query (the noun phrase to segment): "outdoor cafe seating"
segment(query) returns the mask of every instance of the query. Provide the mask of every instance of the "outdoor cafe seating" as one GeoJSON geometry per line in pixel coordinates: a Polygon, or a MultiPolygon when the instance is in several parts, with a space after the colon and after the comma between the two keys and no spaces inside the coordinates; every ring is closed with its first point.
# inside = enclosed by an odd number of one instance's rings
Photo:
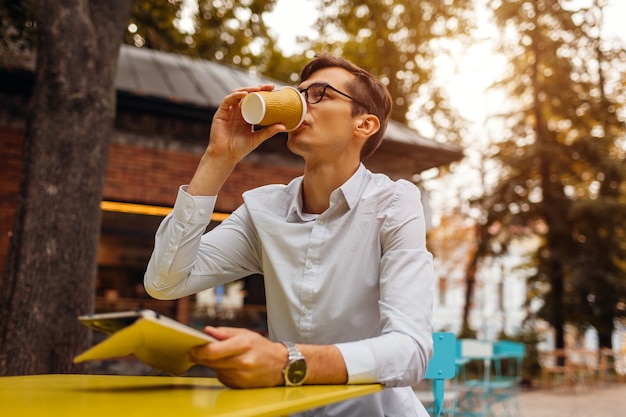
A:
{"type": "MultiPolygon", "coordinates": [[[[441,381],[445,386],[440,385],[440,389],[445,389],[445,395],[440,396],[441,406],[435,409],[432,415],[479,417],[503,415],[513,417],[519,415],[518,399],[521,388],[522,364],[525,353],[525,344],[508,341],[487,341],[472,339],[455,339],[455,349],[454,356],[455,370],[453,378],[441,381]]],[[[432,397],[421,385],[416,388],[417,396],[429,407],[432,403],[432,397]]]]}

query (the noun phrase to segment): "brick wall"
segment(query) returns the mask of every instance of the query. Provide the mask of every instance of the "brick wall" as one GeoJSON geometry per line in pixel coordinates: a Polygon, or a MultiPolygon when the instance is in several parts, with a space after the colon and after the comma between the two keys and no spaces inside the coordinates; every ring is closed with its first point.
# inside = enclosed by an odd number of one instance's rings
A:
{"type": "Polygon", "coordinates": [[[176,189],[181,182],[188,182],[199,159],[198,155],[161,149],[153,149],[124,144],[112,143],[109,152],[104,190],[104,199],[107,200],[169,206],[173,204],[176,194],[176,189]]]}
{"type": "MultiPolygon", "coordinates": [[[[189,183],[202,154],[198,152],[153,148],[117,143],[113,143],[110,147],[104,190],[104,199],[114,201],[131,202],[167,206],[173,205],[179,185],[189,183]]],[[[218,198],[217,209],[223,212],[231,212],[242,203],[241,194],[246,190],[269,183],[286,183],[302,173],[302,168],[295,166],[283,166],[255,161],[263,158],[251,158],[240,163],[226,182],[218,198]]]]}

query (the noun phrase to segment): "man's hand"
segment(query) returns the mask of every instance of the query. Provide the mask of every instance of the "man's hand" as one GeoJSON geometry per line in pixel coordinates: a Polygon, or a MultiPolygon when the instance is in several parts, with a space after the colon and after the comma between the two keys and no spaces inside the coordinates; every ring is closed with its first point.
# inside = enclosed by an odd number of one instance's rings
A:
{"type": "Polygon", "coordinates": [[[255,149],[263,142],[277,134],[286,130],[285,126],[281,124],[276,124],[254,132],[252,126],[245,122],[241,114],[240,101],[249,93],[260,91],[271,91],[275,87],[271,84],[265,84],[257,87],[246,87],[235,90],[225,97],[213,117],[208,146],[187,189],[191,195],[201,195],[210,196],[217,195],[223,184],[239,161],[255,149]]]}
{"type": "Polygon", "coordinates": [[[195,348],[190,351],[190,357],[192,361],[209,367],[216,371],[218,378],[224,385],[234,388],[244,388],[267,387],[282,385],[284,381],[282,371],[287,362],[288,356],[286,347],[280,343],[275,343],[255,332],[246,329],[222,327],[218,328],[206,327],[205,332],[221,341],[212,342],[204,346],[195,348]]]}
{"type": "Polygon", "coordinates": [[[240,160],[266,140],[285,129],[284,125],[273,125],[257,131],[252,131],[252,126],[245,122],[241,113],[240,101],[249,93],[260,91],[272,91],[275,86],[271,84],[266,84],[256,87],[246,87],[234,90],[226,96],[213,117],[209,143],[207,150],[208,154],[230,159],[236,162],[240,160]]]}

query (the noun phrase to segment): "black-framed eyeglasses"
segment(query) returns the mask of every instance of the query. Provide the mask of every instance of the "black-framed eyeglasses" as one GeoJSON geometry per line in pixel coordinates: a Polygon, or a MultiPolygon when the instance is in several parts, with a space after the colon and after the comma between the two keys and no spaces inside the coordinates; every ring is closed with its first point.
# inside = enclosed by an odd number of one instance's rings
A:
{"type": "Polygon", "coordinates": [[[298,90],[303,93],[306,101],[310,104],[315,104],[320,102],[324,97],[328,88],[335,92],[353,101],[361,106],[366,110],[369,108],[354,98],[347,94],[326,83],[314,83],[305,88],[299,88],[298,90]]]}

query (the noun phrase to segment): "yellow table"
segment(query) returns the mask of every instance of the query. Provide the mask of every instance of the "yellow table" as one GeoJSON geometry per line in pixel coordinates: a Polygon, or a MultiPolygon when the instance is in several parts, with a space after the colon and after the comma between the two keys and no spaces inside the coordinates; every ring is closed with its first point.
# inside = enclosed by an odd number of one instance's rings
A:
{"type": "Polygon", "coordinates": [[[0,377],[0,414],[4,417],[32,416],[61,417],[119,417],[148,416],[152,417],[237,416],[279,416],[302,411],[381,391],[382,385],[362,385],[282,387],[238,390],[226,388],[215,379],[209,378],[150,376],[63,375],[34,375],[28,376],[0,377]]]}

